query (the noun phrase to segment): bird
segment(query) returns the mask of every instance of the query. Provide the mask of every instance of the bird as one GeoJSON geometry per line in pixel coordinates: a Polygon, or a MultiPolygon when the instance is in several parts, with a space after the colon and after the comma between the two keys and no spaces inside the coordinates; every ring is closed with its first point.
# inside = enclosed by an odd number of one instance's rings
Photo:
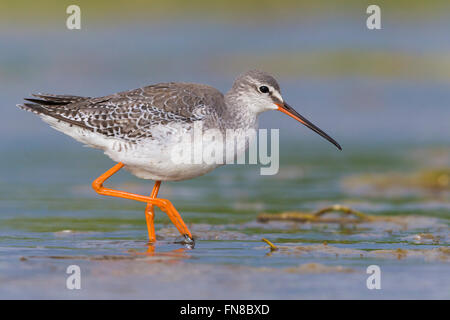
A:
{"type": "MultiPolygon", "coordinates": [[[[53,128],[90,147],[100,149],[117,164],[94,180],[91,185],[98,194],[134,200],[146,203],[145,214],[149,243],[153,245],[156,241],[154,222],[154,210],[156,206],[166,213],[181,235],[185,244],[195,244],[195,240],[179,213],[170,200],[158,197],[161,181],[179,181],[194,178],[205,174],[226,163],[222,160],[215,163],[195,162],[176,163],[173,159],[174,150],[178,149],[186,144],[185,136],[192,136],[196,127],[202,130],[215,129],[223,133],[229,130],[249,130],[258,128],[258,116],[265,111],[277,110],[293,118],[318,134],[342,150],[341,146],[327,134],[300,114],[282,98],[280,86],[274,77],[264,71],[250,70],[239,75],[235,80],[230,90],[224,94],[212,86],[186,82],[164,82],[100,97],[89,97],[70,95],[42,94],[32,94],[33,98],[24,98],[27,102],[16,105],[21,109],[35,113],[53,128]],[[137,177],[156,181],[149,196],[104,187],[104,182],[123,167],[137,177]]],[[[246,151],[249,141],[234,150],[228,155],[235,158],[246,151]]]]}

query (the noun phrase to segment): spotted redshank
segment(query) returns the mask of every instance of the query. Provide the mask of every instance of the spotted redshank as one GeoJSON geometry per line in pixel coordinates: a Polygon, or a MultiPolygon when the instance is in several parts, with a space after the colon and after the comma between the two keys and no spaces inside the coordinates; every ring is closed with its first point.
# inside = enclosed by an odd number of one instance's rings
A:
{"type": "MultiPolygon", "coordinates": [[[[193,243],[194,239],[178,212],[169,200],[157,197],[161,181],[175,181],[189,179],[205,174],[225,163],[174,163],[172,158],[173,150],[183,144],[185,136],[191,134],[195,125],[201,124],[203,129],[217,129],[222,132],[231,129],[244,131],[257,128],[257,116],[262,112],[270,110],[278,110],[290,116],[314,131],[341,149],[340,145],[324,132],[298,113],[283,100],[278,83],[272,76],[264,72],[253,70],[242,74],[235,81],[231,89],[224,95],[216,89],[207,85],[188,83],[161,83],[97,98],[68,95],[32,94],[36,98],[24,99],[30,102],[17,106],[23,109],[37,114],[54,128],[91,147],[101,149],[117,164],[92,182],[93,189],[99,194],[141,201],[147,204],[145,213],[150,243],[156,242],[154,226],[154,206],[158,207],[167,214],[187,243],[193,243]],[[155,180],[155,184],[149,197],[104,187],[103,183],[123,167],[139,178],[155,180]]],[[[245,151],[248,144],[243,148],[233,149],[233,155],[237,156],[245,151]]]]}

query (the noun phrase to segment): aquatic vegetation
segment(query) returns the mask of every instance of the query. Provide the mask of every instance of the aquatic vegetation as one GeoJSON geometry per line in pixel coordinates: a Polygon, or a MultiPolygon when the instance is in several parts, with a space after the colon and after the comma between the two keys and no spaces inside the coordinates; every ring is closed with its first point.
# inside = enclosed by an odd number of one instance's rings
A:
{"type": "MultiPolygon", "coordinates": [[[[320,258],[329,257],[341,258],[349,259],[354,258],[367,259],[374,258],[397,259],[399,260],[408,258],[413,259],[421,259],[427,261],[433,261],[450,262],[450,247],[439,247],[428,249],[404,249],[400,248],[394,249],[366,250],[344,248],[330,245],[323,243],[325,244],[309,245],[302,245],[302,246],[290,244],[291,245],[276,246],[277,250],[277,254],[288,255],[293,255],[307,257],[322,257],[320,258]]],[[[271,252],[276,250],[271,250],[271,252]]]]}
{"type": "Polygon", "coordinates": [[[344,187],[353,190],[361,190],[362,188],[377,192],[387,192],[402,189],[406,191],[410,190],[420,192],[436,193],[450,191],[450,168],[437,168],[435,169],[424,169],[417,172],[409,173],[401,173],[395,172],[372,174],[355,175],[344,178],[343,183],[344,187]]]}
{"type": "Polygon", "coordinates": [[[380,222],[393,223],[405,226],[411,219],[411,216],[404,217],[400,216],[369,215],[349,207],[337,204],[332,206],[326,207],[311,213],[306,212],[292,211],[285,212],[274,214],[263,213],[259,214],[257,218],[259,222],[278,221],[286,221],[316,223],[331,223],[344,225],[349,224],[367,223],[380,222]],[[344,214],[344,217],[337,216],[331,217],[324,217],[325,214],[330,213],[338,213],[336,212],[344,214]]]}
{"type": "Polygon", "coordinates": [[[341,223],[369,221],[374,218],[363,213],[345,206],[337,205],[332,205],[334,206],[327,207],[311,213],[291,211],[292,212],[286,212],[275,214],[260,213],[257,218],[259,222],[266,222],[275,220],[284,221],[309,222],[320,223],[318,222],[331,223],[341,223]],[[348,216],[348,215],[352,215],[357,219],[337,218],[329,218],[327,219],[323,218],[323,215],[329,212],[341,212],[348,216]]]}
{"type": "Polygon", "coordinates": [[[393,250],[375,250],[370,252],[371,256],[375,255],[376,256],[388,258],[395,258],[399,260],[409,258],[419,258],[428,261],[435,261],[450,262],[450,247],[438,247],[431,249],[400,249],[400,248],[393,250]]]}
{"type": "Polygon", "coordinates": [[[287,77],[296,77],[300,74],[304,77],[317,77],[338,78],[344,75],[350,75],[358,77],[370,77],[383,79],[404,78],[421,80],[438,78],[446,82],[449,76],[449,68],[447,67],[450,63],[447,53],[429,53],[425,57],[423,53],[417,55],[400,52],[364,50],[356,48],[347,48],[343,50],[329,51],[314,51],[300,50],[292,52],[279,51],[263,55],[254,53],[222,56],[220,58],[221,63],[214,59],[210,63],[212,69],[218,66],[225,66],[218,71],[223,72],[232,72],[243,68],[247,65],[254,64],[268,66],[275,72],[281,73],[287,77]]]}
{"type": "Polygon", "coordinates": [[[292,273],[312,274],[334,273],[348,273],[355,272],[355,270],[351,268],[340,266],[329,266],[321,264],[315,263],[306,263],[308,264],[303,264],[296,267],[292,267],[283,269],[285,272],[292,273]]]}
{"type": "MultiPolygon", "coordinates": [[[[3,40],[0,79],[5,94],[0,189],[0,298],[140,298],[199,299],[206,298],[231,299],[374,298],[374,292],[366,289],[366,267],[373,264],[381,266],[383,289],[378,298],[450,298],[449,274],[450,206],[448,129],[449,57],[445,41],[448,37],[448,2],[386,1],[380,4],[393,32],[378,32],[379,37],[369,37],[364,28],[364,6],[361,1],[316,3],[310,1],[264,2],[257,5],[251,1],[152,2],[141,0],[131,6],[105,0],[81,4],[84,26],[90,29],[68,35],[64,25],[64,7],[52,0],[34,3],[14,2],[0,4],[3,40]],[[80,160],[81,147],[47,131],[11,108],[24,88],[94,95],[111,92],[113,88],[130,88],[162,79],[192,80],[215,84],[223,90],[236,73],[250,67],[264,68],[279,75],[293,102],[343,139],[344,152],[333,154],[323,145],[311,143],[306,133],[290,129],[288,123],[267,117],[267,127],[281,129],[282,141],[279,175],[268,177],[258,176],[258,166],[227,168],[181,185],[169,184],[160,191],[173,200],[198,242],[195,249],[186,248],[175,241],[179,234],[162,212],[156,212],[157,245],[147,246],[142,203],[99,199],[90,188],[91,179],[109,164],[99,152],[83,150],[86,157],[80,160]],[[67,265],[80,265],[83,276],[83,291],[70,293],[64,286],[67,265]],[[59,42],[57,51],[42,43],[59,42]],[[345,19],[327,20],[327,15],[342,15],[345,19]],[[417,21],[417,13],[432,20],[417,21]],[[100,38],[110,46],[95,46],[100,38]],[[52,31],[41,33],[46,22],[52,31]]],[[[151,186],[124,173],[110,182],[115,188],[148,195],[151,186]]]]}
{"type": "Polygon", "coordinates": [[[277,251],[278,249],[278,247],[273,244],[273,243],[268,240],[264,238],[263,237],[262,241],[268,244],[270,248],[271,251],[277,251]]]}
{"type": "MultiPolygon", "coordinates": [[[[275,214],[269,214],[265,213],[258,215],[258,221],[267,224],[280,221],[295,222],[298,229],[303,225],[321,224],[326,225],[338,225],[345,230],[350,230],[348,225],[364,224],[363,228],[359,227],[351,232],[345,232],[339,231],[340,234],[357,235],[361,240],[380,242],[373,234],[367,233],[370,229],[386,234],[386,242],[397,248],[383,249],[344,247],[340,246],[345,242],[341,240],[325,240],[320,244],[311,244],[283,243],[283,245],[276,245],[266,239],[261,239],[268,244],[270,249],[269,256],[275,255],[290,255],[314,258],[334,257],[338,259],[373,259],[377,258],[402,260],[407,259],[419,259],[425,261],[450,262],[449,230],[448,223],[436,221],[432,224],[428,224],[427,232],[413,234],[396,239],[393,233],[404,233],[408,234],[412,231],[419,229],[424,230],[426,224],[422,223],[424,217],[404,216],[391,216],[371,215],[340,205],[333,205],[311,213],[303,212],[286,212],[275,214]],[[406,246],[404,240],[412,244],[432,244],[436,247],[418,249],[406,246]],[[339,211],[344,217],[327,218],[323,215],[339,211]],[[392,224],[401,226],[395,230],[392,224]],[[413,222],[417,219],[422,222],[413,222]],[[354,218],[346,218],[351,215],[354,218]],[[364,229],[366,233],[362,233],[364,229]]],[[[325,228],[322,232],[327,231],[336,234],[339,230],[335,228],[325,228]]],[[[307,240],[304,242],[312,242],[307,240]]]]}

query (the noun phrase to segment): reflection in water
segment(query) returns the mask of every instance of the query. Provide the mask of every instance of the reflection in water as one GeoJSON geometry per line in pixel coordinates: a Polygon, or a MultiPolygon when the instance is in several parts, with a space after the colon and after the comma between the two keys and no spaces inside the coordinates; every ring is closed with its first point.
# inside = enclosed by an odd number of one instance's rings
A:
{"type": "Polygon", "coordinates": [[[144,252],[137,252],[133,250],[130,254],[135,254],[141,256],[155,257],[157,258],[159,257],[164,258],[164,261],[170,263],[176,263],[181,259],[187,259],[191,258],[191,256],[187,254],[187,251],[194,248],[187,244],[186,244],[184,248],[177,248],[172,250],[168,252],[166,251],[162,251],[158,252],[156,249],[156,245],[152,244],[147,244],[147,250],[144,252]],[[170,258],[168,259],[165,258],[170,258]]]}
{"type": "MultiPolygon", "coordinates": [[[[188,291],[196,298],[282,298],[341,297],[373,298],[365,287],[365,267],[369,264],[381,264],[386,287],[383,297],[405,298],[448,297],[449,287],[444,281],[450,279],[448,266],[449,170],[450,151],[448,145],[450,111],[447,69],[434,67],[448,60],[448,21],[431,23],[427,26],[392,24],[390,32],[379,32],[376,37],[368,37],[367,30],[358,29],[360,21],[311,21],[254,27],[249,25],[223,26],[198,23],[186,26],[152,27],[133,26],[105,31],[94,29],[68,37],[66,32],[56,30],[39,36],[25,32],[9,35],[0,30],[2,53],[0,57],[2,96],[0,179],[0,297],[74,297],[72,292],[59,291],[68,264],[80,264],[86,278],[84,297],[126,297],[183,298],[188,291]],[[258,166],[229,166],[194,180],[165,185],[161,193],[170,197],[197,239],[196,249],[163,241],[153,245],[144,244],[147,239],[142,204],[118,200],[104,201],[90,189],[91,178],[111,164],[100,152],[84,149],[78,144],[46,127],[40,120],[17,110],[14,106],[25,94],[37,91],[97,96],[162,81],[188,81],[212,84],[223,91],[228,90],[236,73],[254,66],[277,75],[284,89],[283,95],[300,108],[299,112],[316,120],[347,147],[339,154],[290,120],[273,114],[262,117],[261,127],[280,128],[280,173],[273,177],[261,177],[258,166]],[[355,225],[321,224],[278,221],[263,223],[257,221],[258,214],[288,211],[311,212],[338,203],[377,216],[406,216],[406,227],[393,223],[362,223],[355,225]],[[331,270],[325,275],[299,277],[307,269],[331,270]],[[260,241],[264,236],[280,248],[267,256],[268,247],[260,241]],[[336,272],[338,265],[356,271],[351,274],[336,272]],[[58,43],[58,50],[48,46],[42,43],[58,43]],[[102,39],[109,46],[98,46],[98,39],[102,39]],[[438,58],[429,65],[430,56],[438,58]],[[384,49],[380,55],[373,48],[384,49]]],[[[155,219],[157,234],[168,239],[178,234],[166,216],[158,211],[155,219]]],[[[129,184],[143,192],[148,192],[148,184],[123,173],[111,180],[112,185],[129,184]]]]}

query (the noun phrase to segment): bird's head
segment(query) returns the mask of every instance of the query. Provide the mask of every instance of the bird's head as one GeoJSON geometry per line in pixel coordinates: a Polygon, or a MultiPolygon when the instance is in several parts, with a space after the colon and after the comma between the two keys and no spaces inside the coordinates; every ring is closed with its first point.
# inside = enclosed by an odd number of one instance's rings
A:
{"type": "Polygon", "coordinates": [[[240,75],[235,81],[232,89],[236,95],[241,104],[248,106],[251,112],[255,114],[271,110],[277,110],[282,112],[293,118],[312,130],[336,146],[340,150],[342,150],[341,146],[327,134],[304,117],[302,116],[285,102],[282,97],[280,88],[276,80],[270,74],[257,70],[251,70],[240,75]]]}

